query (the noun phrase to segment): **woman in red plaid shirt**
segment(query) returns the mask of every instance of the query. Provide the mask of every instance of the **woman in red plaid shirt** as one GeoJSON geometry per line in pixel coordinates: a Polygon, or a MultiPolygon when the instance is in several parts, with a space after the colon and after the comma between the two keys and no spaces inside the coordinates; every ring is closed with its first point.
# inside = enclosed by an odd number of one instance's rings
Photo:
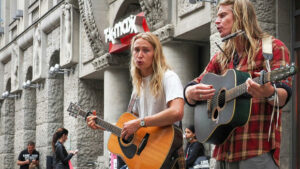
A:
{"type": "MultiPolygon", "coordinates": [[[[276,113],[272,119],[272,114],[274,106],[273,94],[278,96],[278,104],[281,109],[286,104],[291,95],[291,77],[286,80],[276,83],[276,88],[270,83],[261,85],[248,78],[246,82],[248,94],[252,96],[252,103],[250,119],[244,126],[236,128],[230,135],[223,144],[215,146],[213,156],[217,161],[215,169],[247,169],[251,168],[256,169],[273,169],[279,168],[280,138],[281,138],[281,110],[276,113]]],[[[221,37],[222,37],[241,30],[245,32],[245,36],[238,36],[225,42],[223,48],[224,52],[219,52],[215,54],[201,75],[186,86],[184,92],[186,103],[193,107],[197,101],[211,99],[216,91],[213,86],[202,84],[201,81],[204,75],[209,72],[221,75],[225,73],[227,69],[234,69],[245,72],[249,72],[253,78],[258,76],[261,70],[267,70],[266,65],[266,60],[262,54],[262,38],[269,36],[262,31],[258,23],[253,5],[247,0],[225,0],[220,2],[218,9],[217,18],[215,22],[221,37]]],[[[284,66],[290,62],[289,52],[285,45],[279,40],[272,37],[272,45],[273,57],[270,61],[270,66],[271,70],[284,66]]]]}

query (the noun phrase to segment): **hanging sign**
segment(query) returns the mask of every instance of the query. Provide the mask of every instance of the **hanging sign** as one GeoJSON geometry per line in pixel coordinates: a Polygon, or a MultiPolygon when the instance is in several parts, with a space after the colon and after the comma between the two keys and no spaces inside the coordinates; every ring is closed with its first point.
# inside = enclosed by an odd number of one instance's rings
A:
{"type": "Polygon", "coordinates": [[[137,16],[131,15],[127,18],[115,24],[113,27],[107,28],[104,30],[105,40],[106,43],[109,43],[109,53],[118,53],[123,51],[129,48],[132,37],[141,32],[148,32],[149,30],[146,20],[143,13],[139,13],[137,16]]]}

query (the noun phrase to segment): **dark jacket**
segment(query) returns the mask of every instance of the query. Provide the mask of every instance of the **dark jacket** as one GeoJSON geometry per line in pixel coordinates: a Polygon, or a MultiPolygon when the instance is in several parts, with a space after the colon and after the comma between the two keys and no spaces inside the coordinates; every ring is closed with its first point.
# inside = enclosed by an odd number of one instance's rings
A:
{"type": "Polygon", "coordinates": [[[58,141],[57,141],[55,145],[55,155],[54,153],[55,159],[55,169],[69,169],[69,166],[68,161],[72,158],[73,154],[68,154],[68,153],[65,148],[63,144],[58,141]]]}
{"type": "Polygon", "coordinates": [[[188,142],[185,152],[186,158],[186,167],[187,169],[191,167],[193,167],[193,165],[198,156],[204,156],[204,146],[199,142],[197,141],[192,143],[188,142]]]}

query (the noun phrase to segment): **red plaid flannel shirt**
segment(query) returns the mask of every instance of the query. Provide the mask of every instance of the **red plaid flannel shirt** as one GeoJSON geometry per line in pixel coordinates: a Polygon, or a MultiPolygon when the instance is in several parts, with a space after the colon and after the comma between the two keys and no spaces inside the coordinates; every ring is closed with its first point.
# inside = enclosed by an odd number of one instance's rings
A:
{"type": "MultiPolygon", "coordinates": [[[[279,115],[278,126],[276,129],[277,115],[275,110],[270,139],[268,142],[268,134],[273,106],[268,103],[265,99],[252,99],[252,105],[250,118],[248,123],[241,127],[236,128],[222,145],[216,145],[212,156],[218,160],[230,162],[243,160],[260,155],[267,152],[274,150],[273,157],[278,166],[279,164],[279,160],[281,136],[281,109],[279,115]]],[[[273,59],[270,61],[271,69],[275,69],[290,63],[289,51],[286,47],[280,40],[273,38],[273,59]]],[[[266,63],[262,54],[261,43],[260,44],[260,49],[255,58],[255,65],[252,71],[247,64],[247,57],[242,57],[236,69],[245,72],[249,72],[253,78],[255,77],[254,72],[259,72],[263,69],[266,70],[266,63]]],[[[199,83],[203,77],[208,72],[218,74],[222,74],[226,71],[222,71],[220,66],[216,59],[218,52],[211,60],[204,71],[195,81],[199,83]]],[[[286,80],[281,81],[289,86],[291,86],[291,77],[286,80]]],[[[226,69],[234,69],[233,61],[230,61],[226,69]]]]}

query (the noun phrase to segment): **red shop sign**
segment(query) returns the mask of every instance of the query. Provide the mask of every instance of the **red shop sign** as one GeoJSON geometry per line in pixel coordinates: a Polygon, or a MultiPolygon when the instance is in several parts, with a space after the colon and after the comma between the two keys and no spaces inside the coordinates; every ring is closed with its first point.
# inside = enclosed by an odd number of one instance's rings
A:
{"type": "Polygon", "coordinates": [[[115,24],[114,27],[107,28],[104,30],[105,40],[106,43],[109,43],[109,53],[118,53],[123,51],[129,48],[130,46],[131,41],[132,37],[141,32],[149,32],[149,29],[144,16],[144,12],[137,14],[136,16],[132,15],[131,15],[127,18],[115,24]]]}

